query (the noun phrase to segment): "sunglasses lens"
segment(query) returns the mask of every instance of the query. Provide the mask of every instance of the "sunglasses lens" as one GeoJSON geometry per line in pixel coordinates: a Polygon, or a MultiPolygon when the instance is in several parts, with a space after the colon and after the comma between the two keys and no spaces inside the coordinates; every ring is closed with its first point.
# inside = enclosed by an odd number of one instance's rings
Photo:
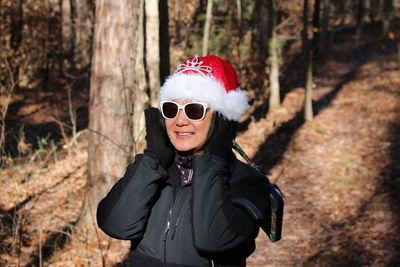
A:
{"type": "Polygon", "coordinates": [[[185,112],[188,118],[192,120],[199,120],[204,116],[205,110],[204,106],[200,104],[196,103],[189,103],[191,104],[187,104],[185,108],[185,112]]]}
{"type": "Polygon", "coordinates": [[[169,119],[175,118],[178,112],[178,107],[175,103],[169,102],[164,102],[162,106],[162,111],[164,116],[169,119]]]}

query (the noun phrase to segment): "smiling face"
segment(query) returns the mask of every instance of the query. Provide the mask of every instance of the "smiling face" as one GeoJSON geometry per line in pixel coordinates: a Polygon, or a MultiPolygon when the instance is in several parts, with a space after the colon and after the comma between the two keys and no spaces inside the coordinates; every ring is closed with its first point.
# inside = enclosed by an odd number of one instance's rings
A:
{"type": "MultiPolygon", "coordinates": [[[[197,121],[193,121],[187,118],[183,110],[179,110],[179,113],[177,117],[173,119],[165,119],[165,122],[167,133],[171,142],[177,151],[182,152],[189,153],[195,155],[203,153],[203,145],[205,144],[211,124],[212,120],[212,112],[208,109],[203,120],[197,121]]],[[[191,101],[175,100],[173,101],[181,105],[182,105],[187,103],[191,101]]]]}

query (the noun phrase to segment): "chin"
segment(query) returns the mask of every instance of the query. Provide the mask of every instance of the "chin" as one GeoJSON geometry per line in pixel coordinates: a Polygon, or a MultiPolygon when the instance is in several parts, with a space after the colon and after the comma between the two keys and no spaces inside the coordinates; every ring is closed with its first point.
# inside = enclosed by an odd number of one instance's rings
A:
{"type": "Polygon", "coordinates": [[[175,146],[176,150],[183,153],[189,153],[193,151],[195,149],[191,147],[181,146],[175,146]]]}
{"type": "Polygon", "coordinates": [[[198,147],[196,146],[184,144],[178,144],[173,146],[175,147],[175,148],[178,152],[186,154],[196,154],[197,150],[198,152],[198,147]]]}

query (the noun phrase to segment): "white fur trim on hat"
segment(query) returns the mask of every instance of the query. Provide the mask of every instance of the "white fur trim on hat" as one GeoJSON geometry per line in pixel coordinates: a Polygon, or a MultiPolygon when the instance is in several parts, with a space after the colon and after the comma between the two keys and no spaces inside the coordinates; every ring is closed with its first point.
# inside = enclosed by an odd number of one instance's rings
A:
{"type": "Polygon", "coordinates": [[[203,102],[207,103],[213,111],[216,111],[220,113],[229,120],[238,121],[240,118],[249,107],[247,100],[247,97],[244,91],[238,88],[227,93],[223,85],[216,80],[215,78],[208,76],[196,74],[182,74],[178,73],[170,76],[163,85],[160,90],[159,98],[159,102],[177,99],[189,100],[203,102]]]}

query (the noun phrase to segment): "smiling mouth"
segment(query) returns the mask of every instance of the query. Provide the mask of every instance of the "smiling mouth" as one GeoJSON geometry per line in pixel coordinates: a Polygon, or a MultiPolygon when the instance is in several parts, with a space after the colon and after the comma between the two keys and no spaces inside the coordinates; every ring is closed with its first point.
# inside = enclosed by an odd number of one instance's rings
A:
{"type": "Polygon", "coordinates": [[[186,132],[177,132],[176,134],[179,136],[190,136],[194,135],[194,133],[186,132]]]}

